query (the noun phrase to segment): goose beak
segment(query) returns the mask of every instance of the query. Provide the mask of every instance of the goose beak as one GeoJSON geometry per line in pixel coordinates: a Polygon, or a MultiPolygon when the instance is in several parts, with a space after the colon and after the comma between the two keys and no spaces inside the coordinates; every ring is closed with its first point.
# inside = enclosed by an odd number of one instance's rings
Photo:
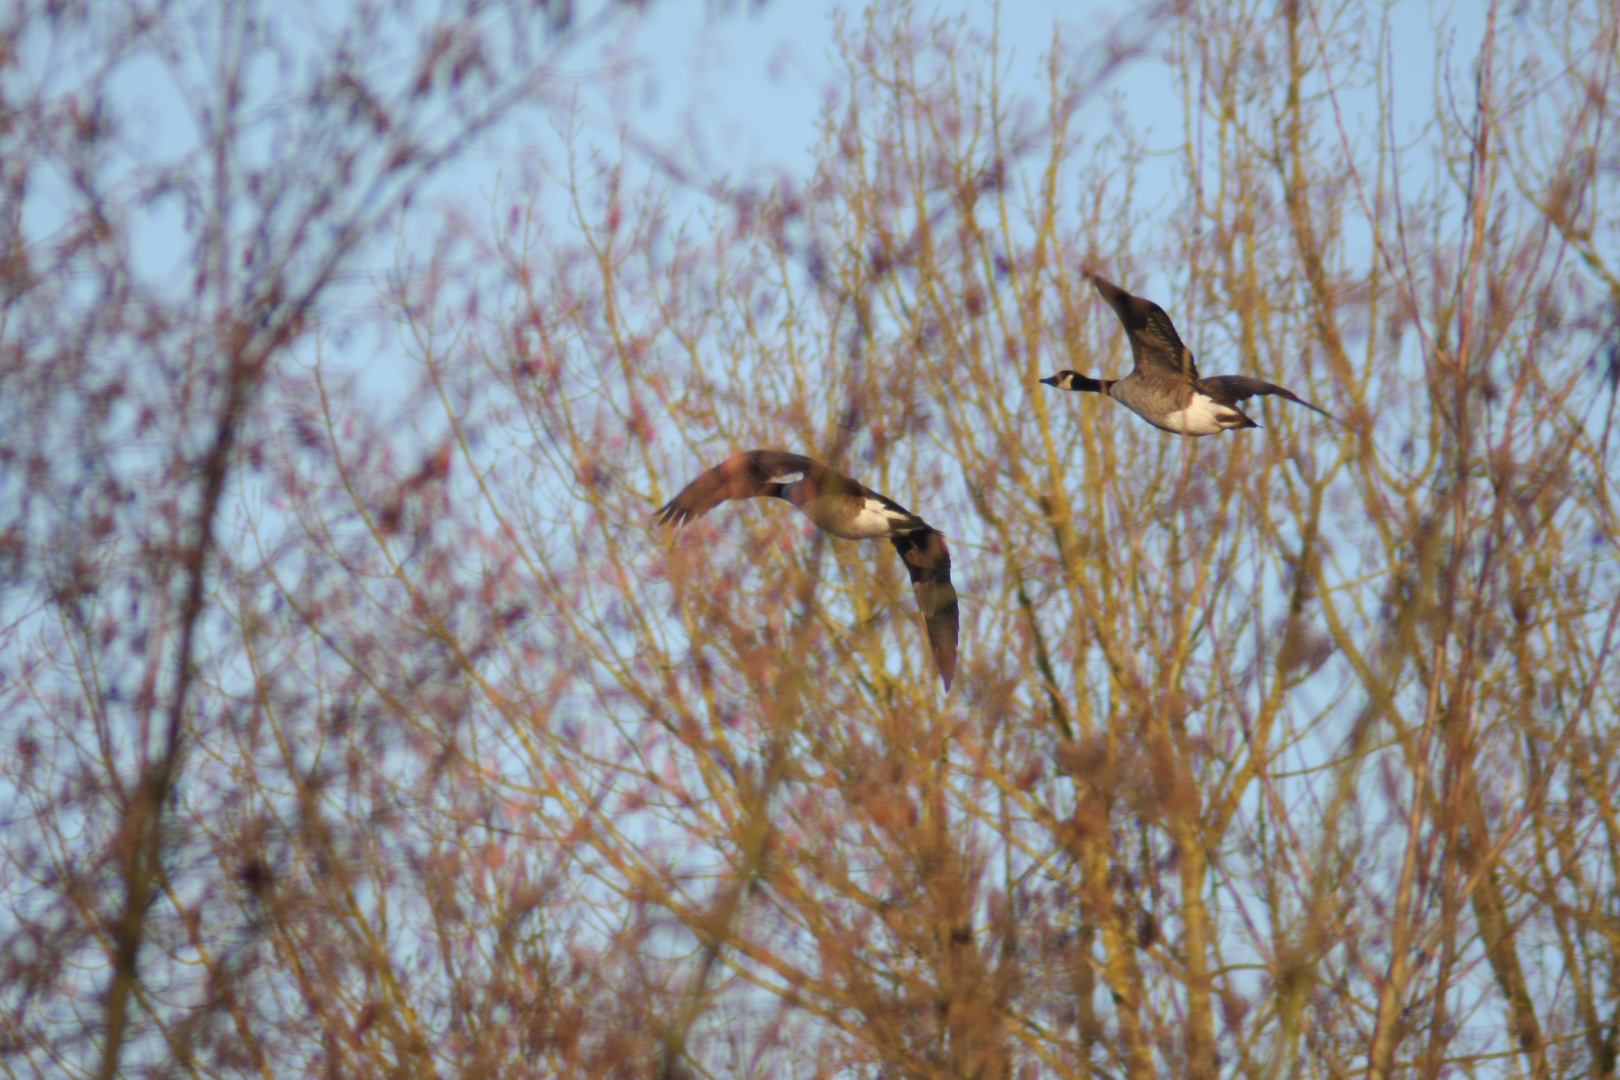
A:
{"type": "Polygon", "coordinates": [[[1039,380],[1040,383],[1053,386],[1057,386],[1061,378],[1057,375],[1053,375],[1039,380]]]}

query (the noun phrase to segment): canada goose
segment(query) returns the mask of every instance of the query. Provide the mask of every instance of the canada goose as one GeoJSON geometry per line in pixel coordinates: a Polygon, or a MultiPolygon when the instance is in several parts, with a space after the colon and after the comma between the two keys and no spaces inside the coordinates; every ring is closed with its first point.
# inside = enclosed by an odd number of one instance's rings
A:
{"type": "Polygon", "coordinates": [[[698,476],[656,513],[661,525],[678,525],[699,517],[723,501],[761,497],[779,498],[791,503],[823,531],[847,540],[889,538],[906,565],[924,620],[932,652],[947,691],[954,675],[959,621],[957,595],[950,579],[950,555],[943,535],[900,505],[820,463],[801,455],[771,450],[754,450],[738,454],[698,476]],[[800,479],[783,482],[796,474],[800,479]]]}
{"type": "Polygon", "coordinates": [[[1255,378],[1233,375],[1200,378],[1192,352],[1183,344],[1166,312],[1156,303],[1131,294],[1096,274],[1088,274],[1095,287],[1115,311],[1125,329],[1135,361],[1132,371],[1120,380],[1097,380],[1068,369],[1039,381],[1060,389],[1095,392],[1115,399],[1154,426],[1173,433],[1195,436],[1216,434],[1227,429],[1260,427],[1236,407],[1236,403],[1258,395],[1275,395],[1304,406],[1331,418],[1330,414],[1281,387],[1255,378]]]}

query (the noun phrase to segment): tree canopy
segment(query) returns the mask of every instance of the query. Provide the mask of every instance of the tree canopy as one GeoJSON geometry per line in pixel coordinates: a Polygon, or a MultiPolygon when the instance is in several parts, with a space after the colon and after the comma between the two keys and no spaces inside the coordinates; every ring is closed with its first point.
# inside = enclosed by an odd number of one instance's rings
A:
{"type": "Polygon", "coordinates": [[[1620,1053],[1620,572],[1614,477],[1620,476],[1620,10],[1605,2],[1490,4],[1477,21],[1437,22],[1434,82],[1414,98],[1392,4],[1181,3],[1132,12],[1110,28],[1060,22],[1032,83],[978,22],[892,0],[833,17],[836,69],[804,175],[716,174],[627,129],[603,136],[570,103],[579,49],[635,19],[642,4],[357,5],[337,12],[166,2],[90,6],[17,2],[0,12],[0,727],[8,748],[1,781],[0,1052],[11,1075],[1097,1078],[1613,1076],[1620,1053]],[[672,530],[652,515],[699,472],[755,447],[812,456],[909,508],[948,537],[962,623],[954,686],[943,691],[904,564],[882,543],[831,539],[777,500],[736,501],[672,530]],[[1040,385],[1060,367],[1117,379],[1131,350],[1091,271],[1161,304],[1204,372],[1276,381],[1333,416],[1268,397],[1244,405],[1262,427],[1194,440],[1160,432],[1109,399],[1040,385]],[[496,132],[548,123],[558,139],[539,170],[469,188],[442,178],[502,166],[496,132]],[[181,89],[190,127],[160,133],[127,94],[154,68],[181,89]],[[1180,112],[1135,108],[1118,80],[1141,65],[1163,72],[1180,112]],[[364,271],[391,244],[393,273],[364,271]]]}

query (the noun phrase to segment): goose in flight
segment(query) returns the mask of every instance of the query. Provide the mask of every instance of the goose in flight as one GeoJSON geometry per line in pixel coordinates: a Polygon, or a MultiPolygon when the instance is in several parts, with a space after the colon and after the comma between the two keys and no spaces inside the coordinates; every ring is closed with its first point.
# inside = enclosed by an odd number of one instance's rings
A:
{"type": "Polygon", "coordinates": [[[1113,398],[1154,426],[1173,433],[1194,436],[1212,435],[1228,429],[1260,427],[1237,407],[1237,403],[1258,395],[1275,395],[1331,417],[1328,413],[1284,388],[1249,376],[1231,375],[1200,378],[1192,352],[1182,342],[1171,320],[1158,304],[1131,294],[1096,274],[1087,275],[1117,314],[1126,332],[1135,363],[1131,372],[1119,380],[1095,379],[1067,369],[1039,381],[1060,389],[1094,392],[1113,398]]]}
{"type": "Polygon", "coordinates": [[[955,671],[959,620],[957,595],[950,578],[950,555],[943,535],[899,504],[820,463],[802,455],[773,450],[753,450],[738,454],[697,477],[656,513],[661,525],[680,525],[729,500],[768,497],[787,500],[822,530],[844,540],[889,539],[908,570],[923,617],[933,657],[948,692],[955,671]]]}

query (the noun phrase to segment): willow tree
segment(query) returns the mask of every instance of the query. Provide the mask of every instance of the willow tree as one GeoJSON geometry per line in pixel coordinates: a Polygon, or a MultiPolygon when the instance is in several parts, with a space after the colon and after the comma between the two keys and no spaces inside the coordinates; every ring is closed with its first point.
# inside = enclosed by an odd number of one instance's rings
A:
{"type": "MultiPolygon", "coordinates": [[[[389,371],[414,389],[388,396],[317,349],[266,374],[252,411],[256,440],[219,450],[246,471],[199,596],[193,686],[181,704],[188,781],[171,790],[164,863],[141,933],[168,966],[137,983],[146,1052],[198,1071],[610,1076],[1001,1076],[1612,1075],[1616,1056],[1620,839],[1614,832],[1617,409],[1620,303],[1613,128],[1620,18],[1607,4],[1521,7],[1448,29],[1424,123],[1396,64],[1410,49],[1387,8],[1181,4],[1108,35],[1062,27],[1032,92],[991,35],[893,3],[835,23],[839,70],[806,176],[712,180],[632,136],[605,148],[579,133],[532,190],[501,189],[484,232],[461,223],[384,287],[407,354],[389,371]],[[652,513],[704,467],[759,446],[808,453],[916,511],[948,536],[963,620],[956,684],[942,691],[901,565],[882,545],[829,539],[774,499],[727,504],[680,530],[659,529],[652,513]],[[1086,280],[1093,270],[1164,305],[1208,373],[1243,372],[1291,387],[1334,419],[1270,399],[1252,411],[1262,428],[1198,440],[1165,435],[1109,401],[1040,385],[1060,367],[1114,378],[1131,364],[1119,322],[1086,280]],[[1184,107],[1151,118],[1106,95],[1143,64],[1163,73],[1184,107]]],[[[75,983],[37,960],[54,924],[81,928],[73,958],[118,968],[87,872],[116,875],[136,849],[117,826],[118,733],[140,683],[109,700],[102,656],[178,626],[187,606],[86,617],[100,593],[56,589],[12,636],[15,754],[8,873],[14,904],[8,1030],[39,1070],[71,1015],[100,1037],[75,983]]],[[[115,530],[101,539],[126,560],[145,550],[115,530]]]]}

